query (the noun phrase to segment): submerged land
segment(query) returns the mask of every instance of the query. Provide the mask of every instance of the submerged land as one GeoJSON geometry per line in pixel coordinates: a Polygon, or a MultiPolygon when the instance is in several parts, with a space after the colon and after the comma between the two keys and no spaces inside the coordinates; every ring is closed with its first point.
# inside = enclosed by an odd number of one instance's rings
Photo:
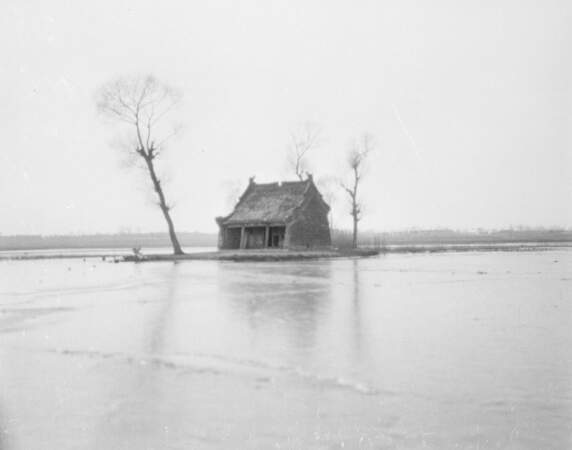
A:
{"type": "Polygon", "coordinates": [[[289,250],[271,249],[249,250],[227,250],[204,252],[195,252],[182,255],[160,254],[140,255],[131,255],[123,257],[121,261],[130,262],[172,261],[187,260],[209,260],[232,261],[289,261],[319,259],[327,259],[345,257],[367,257],[379,255],[381,250],[373,248],[362,248],[358,249],[348,249],[340,250],[336,249],[328,250],[289,250]]]}

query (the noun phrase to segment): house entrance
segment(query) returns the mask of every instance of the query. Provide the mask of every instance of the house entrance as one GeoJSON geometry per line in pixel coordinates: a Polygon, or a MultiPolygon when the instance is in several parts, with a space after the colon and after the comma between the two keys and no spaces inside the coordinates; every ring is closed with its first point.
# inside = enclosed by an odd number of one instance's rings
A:
{"type": "Polygon", "coordinates": [[[245,248],[250,249],[264,248],[265,234],[266,230],[265,227],[245,227],[246,239],[246,243],[245,248]]]}
{"type": "Polygon", "coordinates": [[[283,248],[284,244],[285,232],[285,226],[279,227],[269,227],[268,241],[267,246],[270,248],[283,248]]]}
{"type": "Polygon", "coordinates": [[[223,233],[221,247],[225,249],[244,249],[283,248],[285,239],[285,226],[237,226],[225,228],[223,233]]]}

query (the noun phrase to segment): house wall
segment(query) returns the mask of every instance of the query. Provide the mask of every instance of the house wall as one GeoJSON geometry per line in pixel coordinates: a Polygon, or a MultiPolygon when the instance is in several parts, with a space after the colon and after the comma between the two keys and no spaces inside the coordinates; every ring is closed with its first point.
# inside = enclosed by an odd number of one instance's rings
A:
{"type": "Polygon", "coordinates": [[[285,245],[290,248],[321,248],[331,246],[331,240],[327,212],[320,201],[314,195],[311,200],[299,212],[296,219],[287,228],[285,245]]]}
{"type": "Polygon", "coordinates": [[[221,227],[219,233],[219,249],[238,249],[240,246],[240,242],[241,232],[240,228],[235,228],[221,227]]]}

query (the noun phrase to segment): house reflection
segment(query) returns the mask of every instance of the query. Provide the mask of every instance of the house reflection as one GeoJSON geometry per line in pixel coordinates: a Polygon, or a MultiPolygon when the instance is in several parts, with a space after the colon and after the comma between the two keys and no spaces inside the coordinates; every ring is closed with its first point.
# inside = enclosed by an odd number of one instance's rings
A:
{"type": "Polygon", "coordinates": [[[263,345],[271,345],[281,347],[291,347],[298,352],[305,352],[314,348],[315,344],[317,328],[322,320],[328,313],[331,306],[331,261],[320,261],[288,263],[263,263],[255,265],[232,265],[220,264],[219,269],[218,285],[220,296],[228,300],[233,315],[248,326],[252,346],[263,345]]]}

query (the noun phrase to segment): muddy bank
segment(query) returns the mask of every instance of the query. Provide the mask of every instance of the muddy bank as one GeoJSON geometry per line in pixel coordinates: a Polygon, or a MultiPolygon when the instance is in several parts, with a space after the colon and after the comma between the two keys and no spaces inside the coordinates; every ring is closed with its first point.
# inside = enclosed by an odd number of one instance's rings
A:
{"type": "Polygon", "coordinates": [[[322,251],[259,250],[231,250],[188,254],[182,255],[129,255],[122,258],[123,262],[138,262],[192,260],[217,260],[241,262],[246,261],[284,261],[339,258],[370,257],[385,254],[414,253],[474,252],[473,251],[487,252],[542,251],[551,250],[557,247],[566,247],[570,245],[560,245],[556,246],[527,244],[517,245],[492,245],[450,245],[428,246],[394,246],[382,248],[341,249],[322,251]]]}
{"type": "Polygon", "coordinates": [[[293,251],[285,250],[228,250],[199,253],[193,253],[181,255],[131,255],[123,257],[123,261],[128,262],[172,261],[187,260],[213,260],[234,261],[238,262],[247,261],[284,261],[349,257],[365,257],[376,256],[380,254],[380,249],[353,249],[351,250],[293,251]]]}

